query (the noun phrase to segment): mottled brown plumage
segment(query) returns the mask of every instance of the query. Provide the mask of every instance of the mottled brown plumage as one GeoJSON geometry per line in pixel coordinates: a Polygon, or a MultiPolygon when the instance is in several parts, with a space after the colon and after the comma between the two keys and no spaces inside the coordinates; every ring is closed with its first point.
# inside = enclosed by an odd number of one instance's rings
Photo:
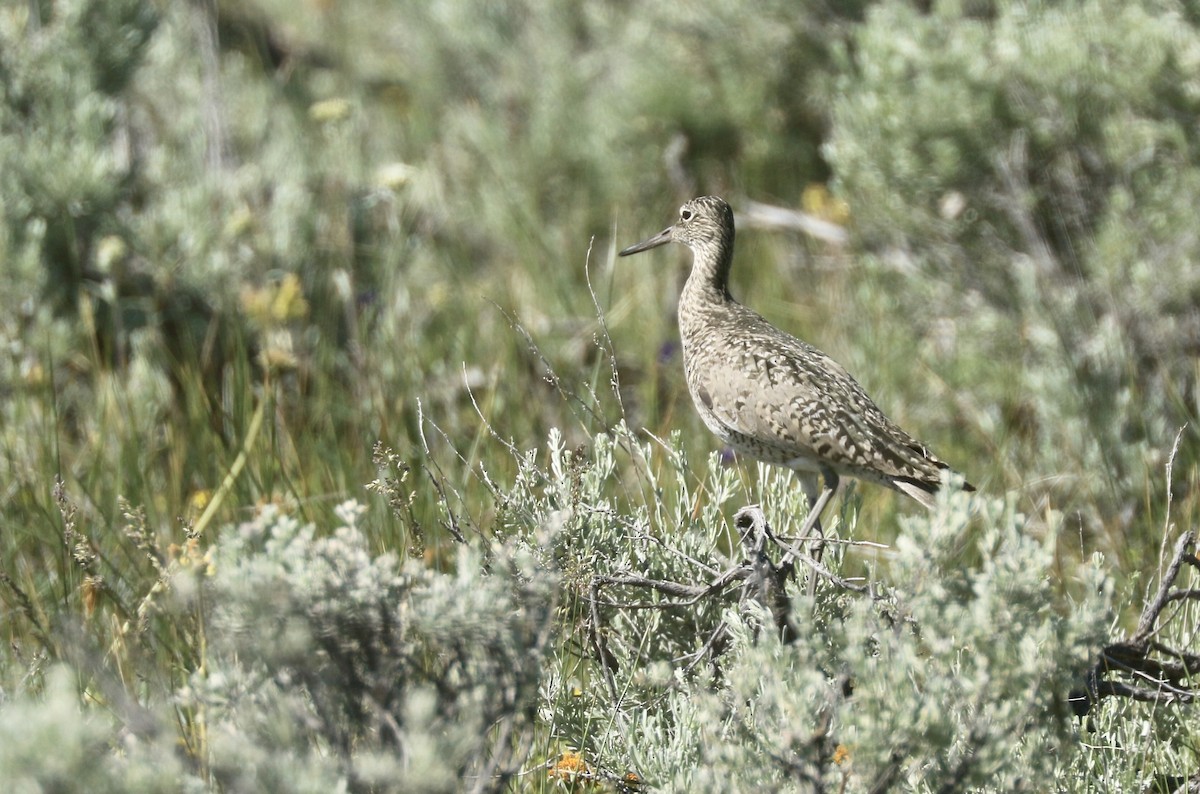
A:
{"type": "Polygon", "coordinates": [[[732,298],[727,287],[734,246],[734,219],[729,205],[719,197],[707,196],[691,200],[681,208],[678,222],[655,236],[619,252],[622,257],[674,241],[689,246],[695,258],[677,309],[686,377],[691,396],[706,426],[739,454],[791,468],[801,474],[812,508],[808,525],[819,527],[818,517],[843,475],[889,486],[930,507],[949,467],[888,418],[842,366],[814,347],[782,331],[732,298]],[[819,473],[826,489],[818,495],[815,481],[819,473]]]}

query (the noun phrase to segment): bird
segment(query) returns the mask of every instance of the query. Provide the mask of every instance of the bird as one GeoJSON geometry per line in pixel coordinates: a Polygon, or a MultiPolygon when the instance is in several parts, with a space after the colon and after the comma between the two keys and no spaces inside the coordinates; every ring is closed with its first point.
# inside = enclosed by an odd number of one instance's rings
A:
{"type": "MultiPolygon", "coordinates": [[[[846,369],[817,348],[785,332],[733,298],[728,285],[734,250],[735,224],[731,206],[718,196],[702,196],[683,203],[676,222],[662,231],[619,252],[622,258],[675,242],[690,248],[693,260],[677,309],[687,387],[704,425],[738,455],[790,468],[799,476],[810,506],[800,534],[821,536],[820,517],[844,476],[887,486],[932,509],[936,494],[946,481],[950,466],[887,417],[846,369]]],[[[975,490],[964,479],[962,489],[975,490]]]]}

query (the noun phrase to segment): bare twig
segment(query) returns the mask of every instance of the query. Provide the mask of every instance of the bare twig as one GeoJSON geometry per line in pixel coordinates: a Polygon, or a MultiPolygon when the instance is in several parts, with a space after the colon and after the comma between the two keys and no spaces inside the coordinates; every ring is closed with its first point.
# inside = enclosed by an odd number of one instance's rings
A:
{"type": "Polygon", "coordinates": [[[1172,516],[1173,498],[1173,479],[1174,465],[1187,424],[1185,423],[1178,430],[1165,465],[1166,493],[1166,507],[1163,530],[1163,538],[1159,553],[1159,570],[1164,566],[1167,540],[1173,532],[1172,516]]]}
{"type": "Polygon", "coordinates": [[[742,545],[750,559],[750,568],[752,572],[746,587],[746,595],[759,602],[770,611],[777,629],[786,644],[797,640],[799,635],[790,618],[791,606],[785,584],[794,572],[791,563],[786,561],[779,565],[773,564],[766,552],[772,534],[761,509],[757,504],[742,508],[735,514],[734,521],[741,534],[742,545]]]}
{"type": "Polygon", "coordinates": [[[594,242],[594,236],[589,242],[585,260],[584,270],[586,286],[594,308],[601,330],[600,336],[603,340],[603,345],[600,344],[600,339],[596,339],[597,346],[601,346],[606,354],[610,369],[610,384],[622,417],[626,416],[626,412],[620,389],[620,381],[615,352],[604,312],[600,304],[592,283],[590,269],[592,249],[594,242]]]}
{"type": "MultiPolygon", "coordinates": [[[[652,578],[639,574],[626,572],[593,576],[589,589],[588,641],[599,661],[610,694],[616,703],[619,691],[612,671],[617,670],[617,661],[608,648],[605,638],[602,609],[631,610],[659,610],[684,609],[725,593],[736,583],[742,583],[740,601],[752,600],[762,605],[771,615],[780,637],[786,642],[794,642],[800,635],[791,617],[791,599],[787,584],[794,577],[793,562],[795,558],[809,567],[819,576],[846,590],[876,596],[869,588],[839,577],[806,555],[798,555],[773,535],[761,509],[755,504],[740,509],[734,517],[746,559],[714,575],[707,583],[697,584],[652,578]],[[655,592],[668,598],[658,600],[621,601],[601,594],[604,587],[616,587],[655,592]],[[770,555],[773,548],[782,550],[783,559],[776,563],[770,555]]],[[[675,661],[686,661],[688,671],[705,658],[714,660],[721,655],[729,630],[728,625],[723,619],[709,633],[701,647],[675,661]]],[[[689,558],[689,562],[712,574],[716,569],[689,558]]]]}
{"type": "MultiPolygon", "coordinates": [[[[504,317],[509,324],[522,338],[528,350],[544,368],[543,377],[546,382],[555,389],[566,404],[570,406],[577,406],[585,411],[592,422],[597,426],[605,427],[604,418],[590,405],[573,392],[567,389],[548,357],[544,354],[532,335],[519,321],[514,315],[493,301],[493,305],[504,317]]],[[[572,407],[572,412],[584,427],[588,426],[588,422],[572,407]]]]}
{"type": "MultiPolygon", "coordinates": [[[[418,429],[422,446],[428,465],[423,466],[438,493],[441,503],[445,506],[448,520],[440,523],[460,542],[466,542],[442,482],[445,476],[432,454],[424,432],[425,418],[422,404],[419,398],[417,402],[418,420],[418,429]],[[437,470],[435,474],[430,467],[437,470]]],[[[495,496],[499,493],[490,481],[485,478],[484,483],[495,496]]],[[[445,433],[431,420],[429,424],[445,438],[445,433]]],[[[463,463],[467,462],[455,448],[455,453],[463,463]]]]}
{"type": "Polygon", "coordinates": [[[1092,705],[1104,697],[1115,696],[1143,702],[1166,703],[1191,703],[1198,694],[1190,679],[1200,674],[1200,655],[1176,649],[1154,638],[1165,627],[1162,615],[1166,607],[1173,602],[1200,598],[1200,590],[1193,588],[1175,588],[1183,564],[1195,565],[1196,532],[1187,531],[1177,539],[1172,557],[1163,574],[1157,592],[1143,610],[1137,629],[1131,638],[1106,645],[1087,674],[1087,692],[1071,692],[1069,699],[1079,717],[1088,714],[1092,705]],[[1109,677],[1119,675],[1130,680],[1114,680],[1109,677]]]}
{"type": "Polygon", "coordinates": [[[607,648],[607,644],[602,635],[602,624],[599,609],[599,589],[601,584],[597,579],[593,579],[589,589],[589,604],[590,617],[588,624],[588,635],[594,652],[599,660],[602,673],[613,703],[617,703],[619,698],[613,670],[618,665],[607,648]]]}
{"type": "Polygon", "coordinates": [[[1144,611],[1133,639],[1134,643],[1145,643],[1154,631],[1155,626],[1162,611],[1170,600],[1170,593],[1184,560],[1184,556],[1195,544],[1195,534],[1192,530],[1183,534],[1177,542],[1172,560],[1163,576],[1158,593],[1153,601],[1144,611]]]}
{"type": "Polygon", "coordinates": [[[847,230],[842,226],[805,212],[795,209],[746,200],[737,220],[738,225],[745,228],[755,228],[773,230],[797,231],[833,245],[845,245],[849,238],[847,230]]]}
{"type": "Polygon", "coordinates": [[[728,625],[723,619],[713,631],[704,645],[693,653],[680,658],[674,661],[690,660],[685,668],[685,672],[689,671],[707,657],[715,657],[719,655],[719,650],[728,635],[729,629],[728,625]]]}
{"type": "Polygon", "coordinates": [[[1200,589],[1193,588],[1185,590],[1177,590],[1172,592],[1167,595],[1167,602],[1182,600],[1200,600],[1200,589]]]}
{"type": "Polygon", "coordinates": [[[744,580],[750,576],[750,568],[744,564],[729,569],[705,586],[691,585],[665,580],[657,580],[633,574],[598,576],[594,581],[600,585],[637,587],[654,590],[673,597],[685,599],[684,601],[621,603],[597,599],[605,605],[625,609],[662,609],[695,605],[700,599],[721,593],[731,582],[744,580]]]}

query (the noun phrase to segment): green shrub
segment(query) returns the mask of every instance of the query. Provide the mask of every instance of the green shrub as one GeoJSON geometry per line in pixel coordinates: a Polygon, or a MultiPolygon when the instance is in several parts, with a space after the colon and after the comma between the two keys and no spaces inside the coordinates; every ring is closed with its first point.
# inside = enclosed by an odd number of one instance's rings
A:
{"type": "MultiPolygon", "coordinates": [[[[847,781],[851,790],[866,790],[881,780],[910,789],[1041,790],[1079,746],[1067,698],[1111,622],[1107,584],[1099,564],[1063,572],[1056,556],[1057,530],[1035,538],[1013,504],[955,495],[942,500],[935,514],[910,518],[895,546],[871,572],[871,594],[858,594],[822,582],[816,600],[793,591],[790,608],[799,633],[795,643],[782,644],[769,615],[736,588],[693,603],[626,585],[588,590],[593,578],[628,574],[701,586],[737,564],[723,513],[740,494],[715,458],[705,487],[695,491],[684,460],[669,448],[654,466],[639,466],[649,499],[622,509],[597,488],[610,476],[618,450],[636,461],[657,459],[652,448],[619,431],[614,438],[596,437],[590,461],[583,461],[551,440],[547,463],[522,481],[544,483],[534,490],[520,484],[507,498],[535,514],[534,526],[555,525],[554,545],[579,574],[564,574],[575,617],[577,647],[609,670],[610,683],[595,669],[556,681],[550,693],[553,735],[565,746],[584,749],[611,771],[629,768],[666,790],[810,790],[847,781]],[[1073,605],[1063,601],[1058,583],[1064,574],[1086,596],[1073,605]],[[728,637],[715,644],[719,624],[728,628],[728,637]]],[[[803,521],[793,482],[769,477],[761,497],[785,537],[803,521]]],[[[840,531],[849,538],[872,534],[852,519],[840,531]]],[[[837,551],[831,567],[839,573],[846,551],[837,551]]],[[[560,668],[577,665],[564,656],[560,668]]]]}
{"type": "MultiPolygon", "coordinates": [[[[977,5],[937,4],[927,12],[903,1],[877,4],[855,32],[854,67],[842,74],[827,155],[853,212],[860,240],[878,269],[918,274],[893,294],[929,350],[962,357],[961,372],[952,388],[969,388],[971,411],[990,438],[1011,439],[1011,464],[1027,481],[1041,476],[1054,504],[1079,508],[1095,527],[1125,523],[1178,427],[1195,418],[1195,372],[1189,361],[1200,323],[1196,308],[1198,240],[1189,210],[1200,197],[1200,149],[1192,119],[1200,108],[1200,84],[1191,68],[1200,38],[1170,4],[1095,1],[1069,4],[995,3],[983,11],[977,5]],[[1004,361],[1002,378],[991,371],[990,361],[1004,361]]],[[[1116,553],[1131,539],[1118,529],[1110,541],[1116,553]]]]}
{"type": "MultiPolygon", "coordinates": [[[[186,774],[186,767],[175,751],[175,738],[164,723],[154,724],[162,715],[138,715],[142,718],[124,723],[112,718],[110,710],[120,712],[132,704],[108,703],[107,708],[94,705],[99,698],[93,693],[88,706],[80,701],[77,675],[64,664],[49,670],[41,697],[7,698],[0,702],[0,762],[7,790],[17,794],[82,791],[107,792],[173,792],[198,789],[197,781],[186,774]]],[[[124,716],[137,714],[135,705],[124,716]]]]}
{"type": "Polygon", "coordinates": [[[212,606],[207,658],[189,686],[183,702],[207,724],[208,754],[200,760],[223,787],[249,791],[267,784],[315,790],[341,779],[369,790],[456,791],[466,779],[510,776],[515,770],[517,747],[529,744],[558,581],[553,570],[536,568],[530,555],[495,546],[485,560],[476,549],[463,548],[457,560],[458,573],[437,573],[415,561],[402,567],[394,554],[370,555],[357,524],[364,509],[350,501],[338,508],[344,524],[328,537],[315,537],[315,529],[270,508],[225,535],[213,552],[211,581],[202,579],[195,597],[212,606]],[[300,785],[291,780],[295,763],[321,776],[300,785]]]}
{"type": "MultiPolygon", "coordinates": [[[[834,578],[865,564],[866,579],[820,578],[811,596],[806,565],[782,585],[794,638],[782,642],[777,619],[736,575],[749,552],[724,516],[749,497],[761,499],[775,536],[787,538],[803,522],[802,495],[790,478],[763,471],[758,492],[748,491],[715,455],[698,482],[676,443],[646,442],[622,428],[571,451],[555,433],[543,450],[523,455],[512,485],[495,482],[506,538],[464,544],[445,572],[368,549],[360,525],[369,515],[354,501],[338,507],[338,526],[324,534],[269,505],[243,524],[226,528],[207,552],[199,545],[178,556],[157,602],[202,636],[198,665],[170,697],[180,722],[169,728],[163,694],[146,693],[143,707],[118,709],[116,726],[76,704],[62,682],[48,685],[46,707],[24,693],[0,707],[0,725],[15,779],[49,780],[60,771],[39,759],[50,739],[23,723],[25,709],[41,708],[47,729],[73,750],[61,758],[130,776],[152,790],[170,776],[196,789],[310,791],[344,787],[366,791],[534,790],[584,776],[620,788],[634,777],[651,790],[879,790],[1089,790],[1105,781],[1142,781],[1188,769],[1183,744],[1163,740],[1149,769],[1137,753],[1113,753],[1109,743],[1138,729],[1177,736],[1194,723],[1180,706],[1139,707],[1108,701],[1094,705],[1086,729],[1067,703],[1113,626],[1112,584],[1101,560],[1067,564],[1058,552],[1060,520],[1038,529],[1007,501],[947,492],[932,513],[910,517],[894,546],[832,544],[824,560],[834,578]],[[171,765],[155,765],[146,754],[177,729],[186,751],[171,765]],[[694,597],[669,594],[662,584],[694,589],[694,597]]],[[[878,533],[858,519],[852,500],[828,526],[846,540],[870,540],[878,533]]],[[[100,692],[108,675],[102,665],[86,669],[100,692]]]]}

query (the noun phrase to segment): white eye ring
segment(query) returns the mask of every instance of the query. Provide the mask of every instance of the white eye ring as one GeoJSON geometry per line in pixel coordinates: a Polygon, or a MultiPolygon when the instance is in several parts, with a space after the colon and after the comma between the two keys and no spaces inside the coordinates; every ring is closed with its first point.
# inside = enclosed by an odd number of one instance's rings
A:
{"type": "Polygon", "coordinates": [[[682,208],[680,212],[680,220],[686,222],[691,220],[693,216],[693,212],[686,208],[682,208]]]}

